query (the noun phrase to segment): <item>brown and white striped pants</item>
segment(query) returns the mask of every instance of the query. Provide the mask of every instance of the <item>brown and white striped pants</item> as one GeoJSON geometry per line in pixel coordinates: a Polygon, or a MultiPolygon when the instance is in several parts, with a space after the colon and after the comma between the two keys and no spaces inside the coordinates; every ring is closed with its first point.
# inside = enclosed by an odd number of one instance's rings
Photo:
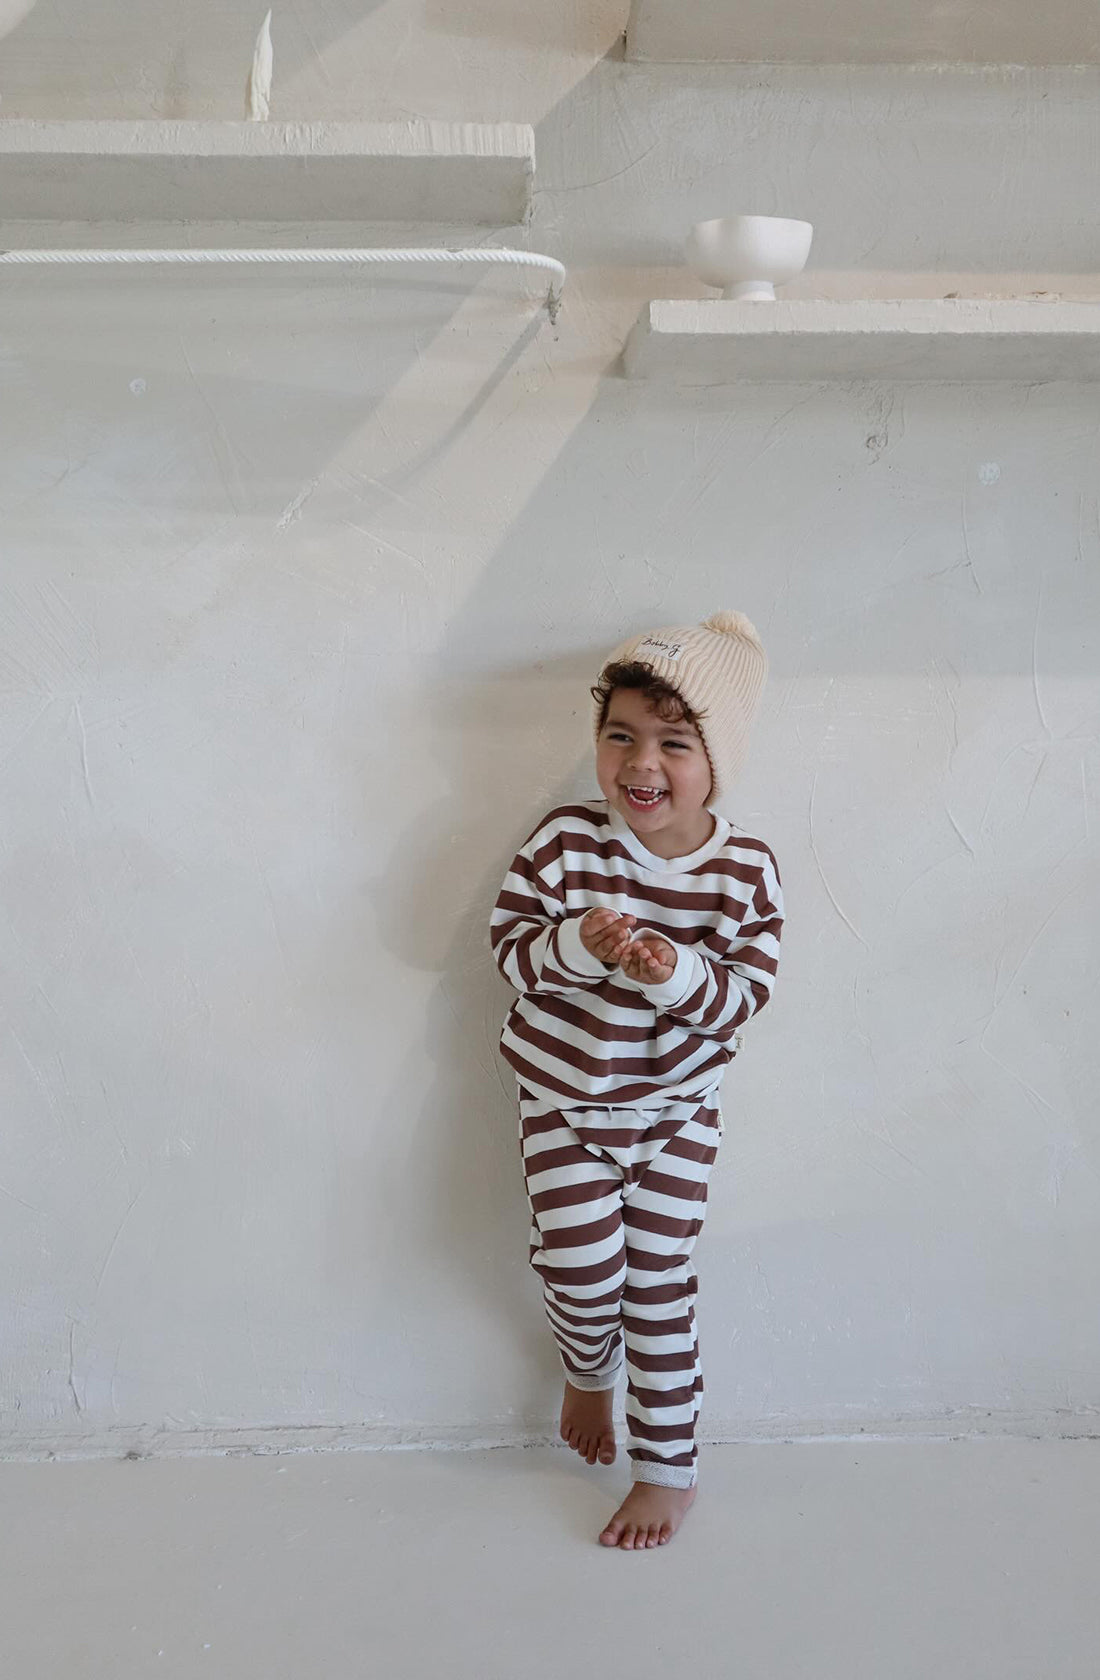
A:
{"type": "Polygon", "coordinates": [[[519,1107],[525,1181],[533,1218],[529,1259],[542,1281],[546,1311],[567,1379],[586,1391],[613,1388],[622,1369],[625,1338],[627,1446],[634,1480],[681,1488],[693,1486],[697,1473],[696,1427],[703,1390],[693,1299],[699,1286],[690,1256],[704,1219],[708,1180],[724,1130],[717,1092],[651,1109],[617,1108],[556,1109],[520,1088],[519,1107]]]}

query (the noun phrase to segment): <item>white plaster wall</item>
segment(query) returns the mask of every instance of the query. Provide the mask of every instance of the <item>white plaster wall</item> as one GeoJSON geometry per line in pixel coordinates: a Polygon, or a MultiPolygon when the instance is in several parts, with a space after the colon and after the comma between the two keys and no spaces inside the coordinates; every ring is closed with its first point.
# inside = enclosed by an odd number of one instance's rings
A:
{"type": "MultiPolygon", "coordinates": [[[[811,217],[819,234],[800,293],[1020,285],[1095,294],[1098,75],[641,69],[615,56],[626,6],[424,5],[303,3],[276,21],[276,115],[496,117],[537,122],[539,199],[527,241],[572,265],[556,334],[528,277],[223,271],[15,272],[0,275],[0,771],[3,1438],[10,1450],[147,1442],[505,1440],[551,1433],[560,1380],[533,1273],[509,1079],[494,1046],[509,995],[487,958],[486,916],[513,849],[552,802],[593,792],[585,691],[606,648],[630,630],[737,606],[761,627],[773,673],[734,816],[777,851],[789,909],[779,986],[725,1085],[727,1131],[696,1256],[707,1436],[793,1429],[1016,1425],[1073,1430],[1100,1403],[1097,1064],[1098,507],[1096,386],[813,386],[677,392],[623,381],[615,359],[643,298],[698,292],[675,267],[679,236],[694,217],[745,208],[811,217]]],[[[233,114],[258,19],[250,10],[41,1],[0,57],[4,114],[233,114]]]]}

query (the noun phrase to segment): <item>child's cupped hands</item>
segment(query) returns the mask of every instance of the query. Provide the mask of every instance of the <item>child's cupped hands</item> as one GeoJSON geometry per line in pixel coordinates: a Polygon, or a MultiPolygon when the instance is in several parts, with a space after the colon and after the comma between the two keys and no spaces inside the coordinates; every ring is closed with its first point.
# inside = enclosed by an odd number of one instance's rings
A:
{"type": "Polygon", "coordinates": [[[580,925],[581,940],[587,950],[605,964],[619,967],[631,979],[645,983],[660,983],[672,977],[676,963],[676,951],[670,943],[654,933],[646,931],[637,937],[633,936],[638,918],[630,914],[621,914],[609,908],[598,908],[587,913],[580,925]]]}

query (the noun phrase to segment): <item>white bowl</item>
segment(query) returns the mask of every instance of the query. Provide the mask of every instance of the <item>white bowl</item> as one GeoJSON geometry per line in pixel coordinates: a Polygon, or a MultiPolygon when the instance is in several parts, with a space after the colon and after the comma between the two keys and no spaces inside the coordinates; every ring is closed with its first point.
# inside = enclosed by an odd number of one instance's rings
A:
{"type": "Polygon", "coordinates": [[[806,221],[768,216],[740,215],[703,221],[695,224],[685,244],[685,259],[697,277],[705,283],[720,288],[724,298],[774,300],[776,284],[788,283],[804,269],[811,245],[813,225],[806,221]]]}

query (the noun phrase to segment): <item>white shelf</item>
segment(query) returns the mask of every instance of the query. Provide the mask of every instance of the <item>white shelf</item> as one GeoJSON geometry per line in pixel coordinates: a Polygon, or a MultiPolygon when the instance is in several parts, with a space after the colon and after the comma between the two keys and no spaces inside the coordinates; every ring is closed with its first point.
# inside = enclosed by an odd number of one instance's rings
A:
{"type": "Polygon", "coordinates": [[[977,63],[1051,66],[1100,63],[1100,9],[1094,0],[993,0],[993,4],[970,0],[934,5],[898,0],[771,0],[766,4],[744,5],[732,0],[633,0],[627,34],[627,58],[649,62],[838,63],[977,63]]]}
{"type": "Polygon", "coordinates": [[[519,124],[192,121],[62,121],[0,118],[0,222],[184,222],[399,222],[510,226],[523,222],[529,213],[534,169],[534,141],[531,127],[519,124]]]}
{"type": "Polygon", "coordinates": [[[778,300],[773,303],[717,300],[653,300],[631,331],[624,354],[626,376],[694,385],[713,385],[750,381],[890,380],[983,381],[1088,381],[1100,379],[1100,302],[1033,299],[778,300]]]}

